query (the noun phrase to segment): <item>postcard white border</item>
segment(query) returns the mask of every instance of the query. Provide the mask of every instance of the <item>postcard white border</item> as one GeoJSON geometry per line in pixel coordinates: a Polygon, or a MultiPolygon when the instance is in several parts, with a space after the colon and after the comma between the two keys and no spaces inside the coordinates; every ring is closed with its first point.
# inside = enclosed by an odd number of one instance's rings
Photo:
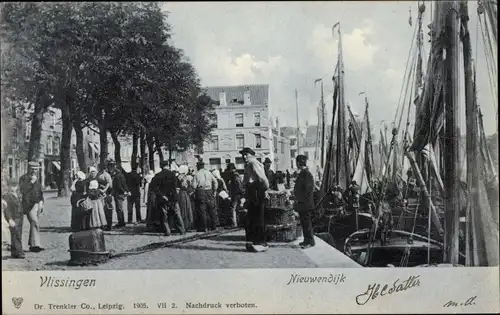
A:
{"type": "Polygon", "coordinates": [[[451,268],[430,267],[426,268],[379,268],[295,269],[240,269],[218,270],[146,270],[112,271],[32,271],[20,272],[8,271],[2,272],[3,298],[3,314],[244,314],[277,313],[303,314],[308,313],[396,313],[496,313],[500,311],[499,267],[451,268]],[[80,282],[81,287],[41,287],[41,277],[51,277],[59,279],[86,279],[95,280],[94,286],[80,282]],[[366,300],[368,285],[379,284],[379,296],[361,305],[366,300]],[[196,306],[200,303],[221,303],[222,308],[186,308],[186,302],[196,306]],[[49,309],[49,304],[73,304],[75,309],[49,309]],[[99,309],[99,303],[111,305],[122,304],[124,309],[99,309]],[[18,308],[14,307],[13,299],[22,300],[22,305],[18,308]],[[247,307],[227,307],[237,302],[242,306],[247,303],[247,307]],[[160,302],[166,302],[167,308],[157,308],[160,302]],[[413,276],[412,284],[402,282],[413,276]],[[443,306],[452,300],[457,305],[443,306]],[[87,304],[90,309],[83,309],[81,304],[87,304]],[[141,303],[146,303],[147,309],[141,307],[141,303]],[[171,308],[173,302],[177,308],[171,308]]]}

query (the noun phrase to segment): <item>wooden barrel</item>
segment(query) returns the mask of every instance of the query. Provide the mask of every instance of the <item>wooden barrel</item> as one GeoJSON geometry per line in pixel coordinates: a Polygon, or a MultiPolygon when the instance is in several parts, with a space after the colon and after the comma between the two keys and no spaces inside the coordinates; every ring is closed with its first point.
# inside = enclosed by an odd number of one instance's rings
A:
{"type": "Polygon", "coordinates": [[[94,264],[107,261],[110,257],[110,253],[106,251],[104,236],[102,229],[94,229],[92,230],[85,230],[74,233],[69,236],[69,245],[70,257],[69,265],[85,265],[94,264]]]}
{"type": "Polygon", "coordinates": [[[276,208],[266,208],[265,213],[265,220],[266,224],[271,225],[281,225],[293,223],[295,221],[294,217],[294,213],[293,209],[289,208],[288,209],[276,208]]]}
{"type": "Polygon", "coordinates": [[[297,226],[296,221],[292,223],[283,225],[266,225],[267,242],[292,242],[297,240],[297,226]]]}

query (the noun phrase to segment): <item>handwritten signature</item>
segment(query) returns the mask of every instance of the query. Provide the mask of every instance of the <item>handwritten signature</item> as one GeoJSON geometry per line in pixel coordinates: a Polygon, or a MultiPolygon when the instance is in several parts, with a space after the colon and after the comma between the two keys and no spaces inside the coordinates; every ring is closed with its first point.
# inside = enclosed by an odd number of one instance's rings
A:
{"type": "Polygon", "coordinates": [[[450,307],[460,307],[471,306],[476,304],[475,301],[477,298],[477,296],[474,296],[467,299],[467,300],[463,302],[449,301],[442,306],[445,307],[447,308],[450,307]]]}
{"type": "Polygon", "coordinates": [[[395,280],[390,288],[390,284],[384,284],[384,285],[376,283],[370,284],[365,292],[357,296],[356,297],[356,303],[359,305],[364,305],[371,300],[373,300],[380,296],[391,295],[391,294],[407,290],[420,285],[420,275],[416,276],[411,276],[407,279],[403,281],[400,279],[395,280]]]}

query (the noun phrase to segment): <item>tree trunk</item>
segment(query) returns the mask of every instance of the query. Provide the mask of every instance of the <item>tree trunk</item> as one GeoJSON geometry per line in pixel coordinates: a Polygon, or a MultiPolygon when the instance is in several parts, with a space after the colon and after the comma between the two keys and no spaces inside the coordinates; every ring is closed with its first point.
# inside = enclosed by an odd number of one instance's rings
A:
{"type": "Polygon", "coordinates": [[[58,195],[60,197],[65,197],[69,196],[70,192],[71,178],[71,158],[70,154],[71,150],[71,138],[72,130],[73,126],[71,120],[71,114],[69,109],[70,105],[71,107],[69,98],[67,97],[64,104],[61,109],[62,119],[62,129],[61,144],[60,155],[61,175],[59,188],[58,195]]]}
{"type": "Polygon", "coordinates": [[[121,145],[119,141],[117,133],[114,131],[110,131],[111,136],[114,144],[114,156],[116,165],[121,168],[122,161],[121,158],[121,145]]]}
{"type": "Polygon", "coordinates": [[[159,143],[158,139],[155,138],[156,150],[159,156],[159,159],[160,163],[164,162],[165,160],[161,146],[159,143]]]}
{"type": "Polygon", "coordinates": [[[169,157],[169,166],[171,166],[172,158],[172,154],[173,150],[172,147],[172,143],[173,142],[169,141],[168,149],[169,157]]]}
{"type": "Polygon", "coordinates": [[[73,123],[73,127],[75,131],[76,135],[76,153],[80,172],[81,171],[86,172],[87,168],[86,158],[84,148],[84,142],[83,129],[81,123],[81,122],[77,117],[78,121],[74,121],[73,123]]]}
{"type": "Polygon", "coordinates": [[[154,154],[154,142],[152,137],[148,136],[146,139],[147,144],[148,148],[148,155],[149,169],[155,171],[154,154]]]}
{"type": "Polygon", "coordinates": [[[100,149],[100,166],[98,167],[103,167],[108,156],[108,152],[107,133],[107,126],[104,111],[101,111],[101,118],[99,122],[99,127],[100,149]]]}
{"type": "Polygon", "coordinates": [[[35,108],[34,112],[31,117],[31,128],[29,144],[28,151],[28,161],[38,161],[40,157],[41,145],[42,126],[43,122],[43,117],[47,109],[40,103],[35,104],[35,108]]]}
{"type": "Polygon", "coordinates": [[[146,167],[147,169],[146,160],[146,143],[144,130],[142,127],[139,135],[140,139],[139,138],[140,144],[140,165],[144,173],[146,173],[146,167]]]}
{"type": "MultiPolygon", "coordinates": [[[[138,146],[138,142],[139,138],[136,132],[133,135],[132,148],[131,165],[131,169],[133,170],[137,170],[137,164],[138,146]]],[[[141,168],[142,170],[142,167],[141,168]]]]}

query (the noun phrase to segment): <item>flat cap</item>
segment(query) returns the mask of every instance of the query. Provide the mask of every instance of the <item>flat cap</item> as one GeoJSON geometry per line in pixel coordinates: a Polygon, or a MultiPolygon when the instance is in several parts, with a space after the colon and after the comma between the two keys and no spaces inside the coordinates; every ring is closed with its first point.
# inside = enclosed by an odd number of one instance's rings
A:
{"type": "Polygon", "coordinates": [[[297,155],[296,160],[298,162],[304,163],[307,162],[308,159],[307,156],[303,155],[297,155]]]}
{"type": "Polygon", "coordinates": [[[251,150],[253,149],[246,147],[244,148],[238,152],[242,155],[247,155],[245,154],[255,155],[255,151],[251,150]]]}
{"type": "Polygon", "coordinates": [[[264,164],[272,164],[272,161],[267,157],[266,157],[263,163],[264,164]]]}
{"type": "Polygon", "coordinates": [[[30,161],[29,163],[28,161],[28,167],[32,169],[36,169],[40,168],[40,167],[39,163],[34,161],[30,161]]]}
{"type": "Polygon", "coordinates": [[[160,163],[160,167],[162,167],[162,168],[166,166],[169,166],[169,161],[167,160],[165,161],[161,161],[160,163]]]}

